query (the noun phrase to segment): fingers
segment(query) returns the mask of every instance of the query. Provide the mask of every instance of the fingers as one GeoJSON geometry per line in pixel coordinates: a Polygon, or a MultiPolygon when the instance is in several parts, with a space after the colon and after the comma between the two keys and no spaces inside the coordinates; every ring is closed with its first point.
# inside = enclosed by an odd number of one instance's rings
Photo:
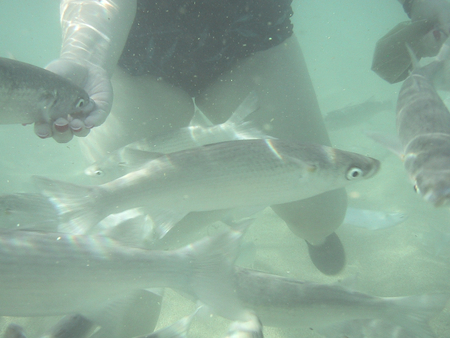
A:
{"type": "Polygon", "coordinates": [[[46,138],[53,137],[54,140],[59,143],[66,143],[70,141],[74,136],[80,137],[84,137],[88,135],[90,131],[81,120],[75,119],[69,122],[68,120],[62,118],[58,118],[52,125],[45,123],[35,123],[34,130],[37,136],[44,139],[46,138]]]}

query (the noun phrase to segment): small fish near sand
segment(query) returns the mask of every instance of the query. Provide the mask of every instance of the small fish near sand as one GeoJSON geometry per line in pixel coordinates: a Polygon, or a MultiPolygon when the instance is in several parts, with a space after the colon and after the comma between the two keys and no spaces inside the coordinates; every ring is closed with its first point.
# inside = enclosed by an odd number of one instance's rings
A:
{"type": "Polygon", "coordinates": [[[393,227],[406,221],[408,217],[405,213],[397,212],[387,212],[356,208],[348,207],[346,213],[343,224],[347,224],[371,230],[376,230],[388,228],[393,227]]]}
{"type": "Polygon", "coordinates": [[[59,231],[74,233],[86,233],[108,215],[121,212],[129,209],[143,207],[161,230],[160,239],[178,222],[190,212],[241,208],[262,207],[290,202],[306,198],[372,177],[379,171],[380,163],[376,159],[320,145],[295,143],[272,139],[257,139],[253,140],[238,140],[212,144],[169,154],[146,153],[128,149],[136,153],[140,161],[147,156],[148,161],[136,166],[136,170],[113,181],[97,186],[82,186],[35,176],[35,181],[60,212],[63,224],[59,231]]]}
{"type": "Polygon", "coordinates": [[[37,122],[50,122],[60,118],[66,118],[69,116],[82,116],[89,112],[93,109],[94,105],[85,91],[70,81],[56,74],[41,68],[22,62],[5,58],[0,58],[0,124],[29,124],[37,122]]]}
{"type": "Polygon", "coordinates": [[[327,130],[334,131],[360,124],[367,121],[372,117],[380,112],[393,110],[394,103],[390,100],[377,101],[372,97],[364,102],[348,106],[335,110],[329,112],[325,114],[324,120],[327,130]]]}

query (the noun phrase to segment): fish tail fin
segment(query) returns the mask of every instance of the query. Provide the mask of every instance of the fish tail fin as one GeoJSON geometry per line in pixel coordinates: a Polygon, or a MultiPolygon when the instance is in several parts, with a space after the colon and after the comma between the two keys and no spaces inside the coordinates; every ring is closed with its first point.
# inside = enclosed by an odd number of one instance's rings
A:
{"type": "Polygon", "coordinates": [[[423,295],[402,297],[397,297],[390,300],[396,305],[391,307],[391,311],[386,311],[387,318],[386,319],[399,325],[418,338],[429,338],[436,337],[428,324],[430,319],[441,311],[442,311],[450,297],[448,294],[427,294],[423,295]]]}
{"type": "Polygon", "coordinates": [[[231,124],[235,124],[237,125],[242,123],[244,119],[254,112],[259,109],[258,98],[258,97],[255,91],[251,91],[248,95],[244,100],[233,113],[230,118],[225,122],[231,124]]]}
{"type": "Polygon", "coordinates": [[[106,208],[102,208],[101,203],[102,192],[101,187],[95,186],[81,186],[61,181],[53,180],[44,177],[34,176],[33,179],[36,184],[49,199],[57,211],[61,221],[58,231],[67,232],[74,234],[85,234],[97,224],[106,216],[102,211],[106,208]]]}
{"type": "Polygon", "coordinates": [[[234,289],[234,263],[237,257],[243,233],[240,231],[230,230],[216,234],[212,237],[201,240],[181,249],[181,254],[188,259],[191,270],[189,271],[191,275],[190,282],[187,289],[197,297],[200,301],[213,309],[215,313],[232,320],[242,320],[247,313],[238,299],[234,289]]]}
{"type": "Polygon", "coordinates": [[[248,121],[244,121],[248,116],[254,112],[259,109],[258,97],[255,91],[249,92],[249,94],[239,106],[231,116],[224,124],[224,125],[228,126],[233,129],[238,139],[267,139],[272,137],[266,134],[262,131],[257,128],[253,123],[248,121]]]}

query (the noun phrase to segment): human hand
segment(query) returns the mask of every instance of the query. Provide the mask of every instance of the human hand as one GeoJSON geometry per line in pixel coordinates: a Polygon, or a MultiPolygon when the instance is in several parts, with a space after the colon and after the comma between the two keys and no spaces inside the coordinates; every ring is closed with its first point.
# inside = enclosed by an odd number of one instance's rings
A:
{"type": "Polygon", "coordinates": [[[66,78],[70,80],[85,90],[90,97],[91,101],[83,110],[83,119],[73,117],[69,115],[65,118],[57,118],[52,124],[46,123],[35,123],[34,131],[39,137],[44,138],[53,137],[58,143],[65,143],[71,140],[74,135],[81,137],[88,135],[91,128],[101,125],[105,120],[111,109],[113,98],[113,89],[108,75],[106,71],[100,67],[93,64],[83,64],[79,63],[75,60],[63,59],[57,59],[49,64],[46,69],[66,78]]]}

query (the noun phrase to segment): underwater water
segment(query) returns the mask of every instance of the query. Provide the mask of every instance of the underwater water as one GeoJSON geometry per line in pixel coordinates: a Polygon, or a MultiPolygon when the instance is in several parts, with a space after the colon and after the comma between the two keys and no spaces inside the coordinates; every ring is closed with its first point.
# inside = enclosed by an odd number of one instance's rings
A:
{"type": "MultiPolygon", "coordinates": [[[[425,202],[415,193],[399,158],[366,136],[363,131],[370,130],[395,134],[395,104],[401,83],[391,85],[381,79],[370,69],[376,41],[398,23],[407,19],[400,4],[393,0],[363,1],[352,0],[334,1],[315,1],[296,0],[292,3],[294,31],[300,43],[322,114],[373,98],[378,101],[391,100],[394,108],[379,113],[361,123],[328,133],[333,147],[358,153],[381,160],[381,170],[374,178],[347,187],[349,206],[387,212],[400,212],[408,215],[407,220],[397,226],[375,231],[344,224],[336,231],[345,248],[347,261],[346,268],[336,276],[326,276],[316,269],[309,258],[305,241],[293,234],[279,217],[269,208],[257,214],[257,219],[245,236],[245,242],[254,242],[257,252],[241,264],[245,266],[287,277],[319,283],[332,283],[357,276],[356,289],[374,296],[395,297],[437,292],[450,293],[450,254],[446,248],[449,242],[441,241],[450,231],[449,208],[436,208],[425,202]],[[441,235],[427,236],[437,231],[441,235]]],[[[96,184],[82,173],[89,163],[82,144],[76,138],[68,143],[58,144],[52,139],[41,140],[34,134],[32,126],[0,125],[0,138],[2,153],[0,160],[0,194],[37,191],[30,179],[34,174],[76,183],[96,184]]],[[[0,1],[0,57],[9,57],[42,67],[58,57],[61,40],[59,22],[59,5],[57,0],[25,1],[0,1]]],[[[157,328],[162,328],[193,312],[197,305],[168,289],[164,296],[162,309],[157,328]]],[[[194,319],[189,337],[224,337],[230,321],[215,316],[208,319],[194,319]]],[[[38,337],[58,319],[53,318],[0,318],[1,332],[11,321],[24,326],[29,337],[38,337]]],[[[323,337],[312,328],[282,328],[264,327],[265,337],[323,337]]],[[[450,338],[450,309],[449,305],[429,322],[438,338],[450,338]]],[[[189,122],[190,115],[185,120],[173,124],[183,126],[189,122]]],[[[120,87],[116,87],[114,93],[120,97],[120,87]]],[[[212,231],[213,224],[204,232],[212,231]]]]}

